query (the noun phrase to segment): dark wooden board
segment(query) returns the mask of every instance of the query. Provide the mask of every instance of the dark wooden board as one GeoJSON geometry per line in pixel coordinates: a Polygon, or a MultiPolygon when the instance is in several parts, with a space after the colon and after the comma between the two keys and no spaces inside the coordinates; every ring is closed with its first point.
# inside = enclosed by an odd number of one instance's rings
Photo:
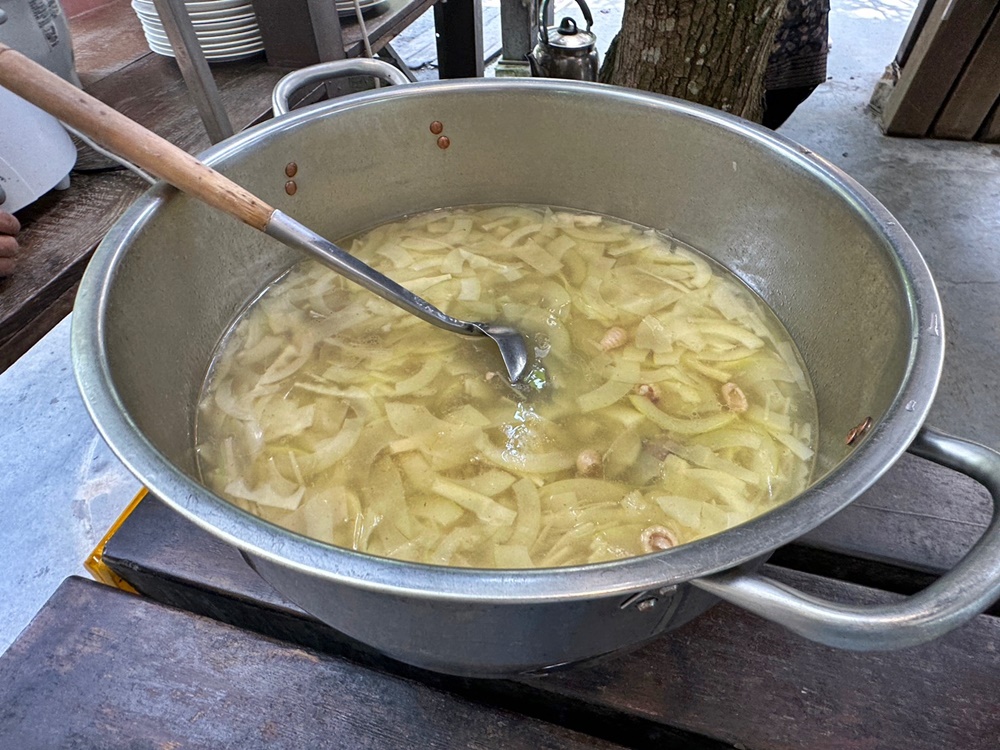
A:
{"type": "Polygon", "coordinates": [[[882,122],[885,133],[892,135],[922,137],[929,133],[932,124],[998,4],[993,0],[936,0],[883,109],[882,122]]]}
{"type": "Polygon", "coordinates": [[[925,24],[933,4],[933,0],[919,0],[896,54],[895,61],[898,66],[903,67],[908,59],[914,44],[925,24]]]}
{"type": "MultiPolygon", "coordinates": [[[[842,511],[798,540],[800,545],[861,559],[881,562],[915,571],[938,574],[951,568],[983,533],[992,516],[992,502],[986,490],[972,479],[926,460],[905,453],[872,487],[842,511]]],[[[885,587],[877,581],[858,581],[866,585],[885,587]]]]}
{"type": "Polygon", "coordinates": [[[986,120],[980,133],[977,135],[977,139],[989,143],[1000,143],[1000,102],[998,102],[993,111],[986,120]]]}
{"type": "Polygon", "coordinates": [[[70,27],[74,50],[76,67],[85,88],[100,80],[121,70],[139,58],[151,53],[143,33],[140,21],[129,5],[118,0],[96,0],[73,9],[64,3],[70,27]]]}
{"type": "MultiPolygon", "coordinates": [[[[1000,620],[985,615],[937,642],[908,651],[873,654],[842,652],[812,644],[730,606],[720,605],[676,633],[669,634],[640,650],[595,665],[516,682],[466,681],[432,675],[387,661],[300,613],[253,575],[234,551],[227,563],[174,550],[176,565],[222,582],[225,587],[248,583],[236,592],[219,588],[212,597],[190,585],[185,573],[171,581],[155,576],[154,594],[213,617],[232,618],[244,625],[300,644],[423,681],[575,729],[640,747],[658,747],[669,738],[692,747],[740,744],[750,747],[786,748],[799,747],[822,748],[869,747],[918,749],[948,747],[991,748],[1000,726],[994,695],[1000,687],[1000,620]]],[[[767,574],[817,594],[860,603],[885,599],[884,593],[767,566],[767,574]]],[[[116,570],[148,595],[152,576],[115,566],[116,570]]]]}
{"type": "Polygon", "coordinates": [[[21,222],[19,263],[14,274],[0,280],[0,371],[6,368],[49,330],[59,319],[52,320],[49,310],[54,305],[63,308],[68,301],[65,296],[79,280],[94,248],[118,217],[144,188],[145,183],[133,175],[121,172],[109,174],[74,174],[69,190],[51,192],[17,214],[21,222]]]}
{"type": "Polygon", "coordinates": [[[1000,11],[994,16],[969,60],[962,74],[933,125],[932,131],[933,137],[966,140],[974,138],[996,103],[1000,100],[1000,11]]]}
{"type": "MultiPolygon", "coordinates": [[[[247,566],[238,552],[185,521],[153,497],[145,498],[106,546],[105,562],[146,596],[221,620],[439,686],[597,736],[637,747],[661,747],[671,741],[685,747],[742,746],[776,748],[995,748],[1000,726],[996,695],[1000,687],[1000,619],[985,615],[934,643],[900,652],[864,654],[837,651],[813,644],[724,603],[685,627],[635,652],[557,674],[517,681],[464,681],[432,675],[395,663],[317,622],[272,589],[247,566]]],[[[866,526],[880,503],[884,515],[891,515],[890,498],[914,482],[937,488],[956,505],[933,518],[910,505],[901,516],[933,523],[939,534],[964,536],[954,550],[972,541],[977,523],[947,518],[960,515],[960,499],[972,500],[972,516],[980,498],[973,483],[915,457],[898,477],[890,471],[888,492],[872,501],[857,525],[866,526]]],[[[863,603],[890,598],[892,594],[769,565],[766,574],[817,594],[843,601],[863,603]]],[[[802,543],[791,546],[815,566],[816,555],[830,554],[802,543]]],[[[895,559],[896,569],[906,576],[910,561],[895,559]]],[[[876,551],[892,561],[891,542],[876,551]]],[[[838,560],[853,559],[841,551],[838,560]]],[[[863,560],[853,560],[864,573],[863,560]]]]}
{"type": "MultiPolygon", "coordinates": [[[[635,711],[651,722],[666,722],[680,729],[711,732],[713,737],[739,747],[790,750],[795,747],[816,750],[889,749],[996,748],[1000,734],[1000,621],[986,615],[930,644],[896,652],[866,653],[840,651],[813,644],[727,605],[720,605],[673,634],[669,634],[645,649],[599,665],[551,676],[547,686],[561,697],[600,700],[606,710],[635,711]]],[[[821,597],[868,604],[888,597],[884,593],[765,566],[765,573],[821,597]]]]}
{"type": "Polygon", "coordinates": [[[484,72],[483,26],[482,0],[448,0],[434,5],[435,27],[437,31],[437,55],[439,75],[443,78],[457,78],[482,77],[484,72]]]}
{"type": "MultiPolygon", "coordinates": [[[[191,153],[198,153],[212,145],[174,59],[148,52],[113,75],[105,77],[88,87],[89,93],[191,153]],[[136,91],[156,93],[136,97],[136,91]]],[[[213,65],[212,71],[220,96],[234,128],[239,131],[270,108],[270,98],[273,87],[287,71],[267,66],[261,57],[249,60],[213,65]]]]}
{"type": "Polygon", "coordinates": [[[0,660],[0,747],[22,750],[62,748],[208,748],[268,749],[318,747],[343,748],[552,748],[611,748],[610,743],[505,710],[484,705],[413,680],[361,667],[344,660],[279,642],[81,579],[69,578],[0,660]]]}

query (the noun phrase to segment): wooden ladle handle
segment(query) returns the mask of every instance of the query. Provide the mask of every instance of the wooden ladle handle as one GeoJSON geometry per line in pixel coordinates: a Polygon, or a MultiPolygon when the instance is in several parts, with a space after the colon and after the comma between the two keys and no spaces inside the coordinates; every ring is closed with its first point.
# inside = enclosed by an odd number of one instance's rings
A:
{"type": "Polygon", "coordinates": [[[105,148],[189,194],[261,231],[265,230],[274,209],[240,186],[203,164],[194,157],[134,121],[67,82],[8,46],[0,43],[0,84],[6,88],[84,134],[105,148]]]}

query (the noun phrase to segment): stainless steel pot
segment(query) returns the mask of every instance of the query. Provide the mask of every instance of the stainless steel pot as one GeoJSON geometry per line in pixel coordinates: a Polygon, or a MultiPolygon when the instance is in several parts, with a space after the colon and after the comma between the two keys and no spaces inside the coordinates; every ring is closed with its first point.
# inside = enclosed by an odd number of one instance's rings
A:
{"type": "Polygon", "coordinates": [[[178,511],[241,550],[257,571],[285,596],[342,632],[413,665],[459,674],[504,675],[583,660],[641,643],[696,616],[723,597],[822,643],[853,649],[895,648],[929,640],[975,615],[1000,594],[1000,531],[997,520],[959,566],[923,592],[894,604],[863,608],[822,602],[772,582],[754,572],[770,551],[809,530],[847,505],[907,450],[964,471],[1000,494],[1000,455],[922,427],[939,379],[943,353],[941,308],[930,273],[910,239],[881,205],[850,178],[800,146],[726,114],[662,97],[599,85],[551,80],[502,79],[406,85],[350,96],[274,120],[212,148],[203,158],[280,209],[334,238],[403,214],[449,205],[519,202],[581,208],[660,228],[716,257],[763,297],[795,337],[815,383],[820,421],[818,470],[812,487],[786,505],[725,533],[646,557],[584,567],[530,571],[482,571],[407,564],[326,546],[276,527],[235,508],[196,481],[192,434],[197,395],[213,348],[236,314],[263,285],[298,258],[275,242],[160,184],[135,203],[98,249],[79,290],[73,324],[74,363],[84,399],[105,439],[139,479],[178,511]],[[870,415],[874,424],[859,445],[846,446],[844,436],[870,415]],[[579,165],[579,154],[589,154],[586,179],[565,179],[563,165],[579,165]],[[298,164],[294,196],[285,191],[289,163],[298,164]],[[448,146],[429,127],[441,122],[448,146]]]}

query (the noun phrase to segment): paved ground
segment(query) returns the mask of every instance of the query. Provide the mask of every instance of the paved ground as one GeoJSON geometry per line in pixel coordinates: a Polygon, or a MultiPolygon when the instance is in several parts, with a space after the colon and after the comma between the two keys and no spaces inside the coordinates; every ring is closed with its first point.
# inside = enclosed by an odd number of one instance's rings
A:
{"type": "Polygon", "coordinates": [[[915,0],[834,0],[830,21],[832,46],[828,67],[829,80],[804,103],[781,129],[782,133],[820,153],[861,182],[894,213],[922,251],[935,278],[945,311],[947,351],[943,379],[928,422],[942,429],[972,438],[1000,450],[1000,195],[1000,149],[996,145],[893,138],[882,135],[866,104],[885,65],[893,58],[916,4],[915,0]]]}

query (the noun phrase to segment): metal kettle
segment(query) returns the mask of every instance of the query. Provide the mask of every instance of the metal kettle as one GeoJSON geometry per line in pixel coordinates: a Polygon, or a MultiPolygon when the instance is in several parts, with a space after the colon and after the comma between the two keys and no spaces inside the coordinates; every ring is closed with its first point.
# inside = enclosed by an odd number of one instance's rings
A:
{"type": "Polygon", "coordinates": [[[596,47],[596,35],[592,33],[593,19],[590,9],[584,0],[576,0],[582,12],[587,24],[586,30],[580,30],[575,20],[570,17],[564,17],[557,28],[549,28],[546,22],[547,12],[550,0],[543,0],[540,10],[539,25],[539,41],[533,51],[527,56],[533,76],[569,79],[595,82],[597,78],[599,63],[596,47]]]}

